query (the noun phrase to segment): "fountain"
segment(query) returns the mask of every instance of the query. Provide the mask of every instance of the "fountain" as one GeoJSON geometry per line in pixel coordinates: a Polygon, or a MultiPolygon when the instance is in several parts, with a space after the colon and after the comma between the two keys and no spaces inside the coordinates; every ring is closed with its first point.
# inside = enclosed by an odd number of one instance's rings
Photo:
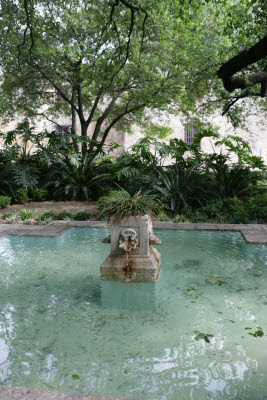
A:
{"type": "Polygon", "coordinates": [[[145,215],[140,217],[131,217],[123,219],[118,225],[111,221],[111,235],[103,240],[104,243],[111,243],[111,252],[100,268],[101,272],[102,279],[122,279],[127,282],[136,281],[153,281],[158,278],[161,262],[161,257],[158,251],[151,245],[156,244],[161,244],[161,241],[153,233],[152,222],[149,215],[145,215]]]}

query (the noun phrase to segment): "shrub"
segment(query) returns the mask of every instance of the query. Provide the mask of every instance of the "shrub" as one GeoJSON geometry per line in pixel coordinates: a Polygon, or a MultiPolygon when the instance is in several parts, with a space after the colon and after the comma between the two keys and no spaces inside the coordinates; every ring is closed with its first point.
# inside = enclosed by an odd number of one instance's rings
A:
{"type": "Polygon", "coordinates": [[[246,210],[242,201],[236,197],[232,197],[234,198],[229,198],[224,200],[223,204],[225,209],[227,213],[226,217],[228,222],[231,223],[242,223],[244,224],[248,222],[248,215],[246,210]]]}
{"type": "Polygon", "coordinates": [[[7,207],[9,206],[11,201],[11,197],[5,196],[0,196],[0,209],[3,208],[7,207]]]}
{"type": "Polygon", "coordinates": [[[128,194],[129,193],[123,190],[113,190],[107,195],[103,196],[98,199],[98,205],[99,213],[100,218],[104,216],[105,213],[103,211],[105,208],[110,202],[111,201],[118,199],[120,199],[126,197],[128,194]]]}
{"type": "Polygon", "coordinates": [[[54,214],[54,215],[53,219],[56,220],[61,220],[72,219],[72,215],[71,213],[66,211],[63,211],[57,214],[54,214]]]}
{"type": "Polygon", "coordinates": [[[107,195],[111,194],[109,193],[115,189],[109,186],[102,186],[104,187],[100,187],[97,192],[98,196],[98,198],[100,198],[104,196],[109,196],[107,195]]]}
{"type": "Polygon", "coordinates": [[[164,212],[162,212],[158,215],[157,219],[160,221],[164,221],[166,222],[170,221],[170,217],[164,212]]]}
{"type": "Polygon", "coordinates": [[[48,219],[53,219],[54,217],[54,212],[52,211],[44,211],[40,213],[39,218],[40,221],[44,221],[48,219]]]}
{"type": "Polygon", "coordinates": [[[267,222],[267,193],[263,193],[265,194],[257,194],[249,198],[246,203],[246,209],[250,220],[255,221],[260,223],[267,222]]]}
{"type": "Polygon", "coordinates": [[[17,216],[12,214],[9,218],[6,218],[6,221],[10,224],[14,224],[20,221],[17,217],[17,216]]]}
{"type": "Polygon", "coordinates": [[[184,223],[188,221],[186,220],[188,220],[186,216],[182,214],[180,215],[177,214],[174,219],[173,221],[176,223],[184,223]]]}
{"type": "Polygon", "coordinates": [[[48,191],[47,189],[39,188],[34,188],[31,192],[32,199],[35,201],[39,201],[42,202],[46,200],[47,200],[48,195],[48,191]]]}
{"type": "Polygon", "coordinates": [[[26,220],[32,219],[34,215],[34,212],[32,210],[28,209],[24,209],[20,210],[20,217],[23,221],[26,220]]]}
{"type": "Polygon", "coordinates": [[[142,194],[141,191],[136,192],[132,197],[127,191],[120,191],[115,193],[112,191],[109,196],[105,196],[98,200],[98,204],[100,211],[100,217],[106,216],[109,220],[112,217],[115,223],[119,223],[123,219],[132,216],[140,216],[144,215],[149,214],[153,217],[162,211],[162,205],[155,196],[146,194],[142,194]]]}
{"type": "Polygon", "coordinates": [[[90,220],[91,216],[92,215],[88,212],[84,210],[82,211],[78,211],[74,213],[72,217],[74,219],[72,220],[81,221],[85,221],[90,220]]]}
{"type": "Polygon", "coordinates": [[[91,200],[97,192],[97,189],[111,179],[111,175],[101,173],[101,167],[92,163],[89,154],[83,158],[79,157],[75,157],[75,160],[68,158],[59,158],[54,162],[45,179],[46,181],[45,186],[50,192],[54,199],[71,200],[91,200]]]}
{"type": "Polygon", "coordinates": [[[14,199],[15,203],[20,204],[26,204],[24,203],[28,202],[28,190],[24,188],[20,188],[16,190],[14,194],[14,199]]]}
{"type": "Polygon", "coordinates": [[[236,165],[232,166],[232,167],[225,163],[217,163],[212,165],[215,186],[217,195],[222,198],[232,198],[236,196],[244,198],[257,188],[257,181],[262,178],[262,174],[257,171],[251,171],[249,167],[245,167],[241,165],[236,165]]]}
{"type": "Polygon", "coordinates": [[[12,215],[12,212],[9,211],[7,212],[3,214],[2,214],[1,218],[4,220],[5,220],[12,217],[13,213],[12,215]]]}
{"type": "Polygon", "coordinates": [[[210,219],[219,221],[221,219],[220,216],[224,208],[224,204],[222,200],[215,200],[210,202],[207,205],[201,209],[201,212],[205,214],[210,219]]]}
{"type": "Polygon", "coordinates": [[[26,219],[22,222],[27,225],[31,225],[35,223],[35,220],[32,218],[28,218],[30,219],[26,219]]]}
{"type": "Polygon", "coordinates": [[[171,211],[176,213],[190,206],[190,207],[203,206],[210,198],[215,196],[213,189],[213,184],[210,175],[201,171],[199,165],[196,164],[186,168],[179,164],[174,164],[174,165],[163,167],[158,166],[154,168],[154,174],[146,175],[140,178],[144,187],[149,188],[161,198],[169,207],[171,211]]]}

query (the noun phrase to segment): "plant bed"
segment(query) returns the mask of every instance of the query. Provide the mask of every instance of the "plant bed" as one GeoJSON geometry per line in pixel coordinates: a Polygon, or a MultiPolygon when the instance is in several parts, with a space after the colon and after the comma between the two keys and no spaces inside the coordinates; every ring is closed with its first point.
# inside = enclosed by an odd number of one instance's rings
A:
{"type": "Polygon", "coordinates": [[[15,218],[19,218],[22,210],[30,210],[34,212],[34,217],[32,223],[39,223],[39,219],[40,215],[46,211],[51,212],[58,215],[64,213],[74,215],[81,211],[86,212],[91,215],[91,219],[96,219],[98,211],[96,202],[69,201],[64,202],[47,201],[43,202],[29,202],[25,204],[16,204],[6,207],[2,209],[0,214],[0,219],[1,223],[9,223],[8,219],[3,219],[1,218],[4,214],[8,213],[12,213],[15,218]]]}

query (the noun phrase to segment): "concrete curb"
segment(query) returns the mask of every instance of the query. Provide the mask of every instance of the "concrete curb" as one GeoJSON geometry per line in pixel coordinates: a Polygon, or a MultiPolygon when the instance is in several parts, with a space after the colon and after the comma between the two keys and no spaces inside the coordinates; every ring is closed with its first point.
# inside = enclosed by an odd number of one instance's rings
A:
{"type": "Polygon", "coordinates": [[[120,397],[106,396],[98,395],[80,394],[76,394],[57,392],[39,390],[16,387],[18,388],[3,386],[0,389],[0,399],[3,400],[135,400],[133,399],[128,399],[120,397]]]}
{"type": "MultiPolygon", "coordinates": [[[[175,230],[206,231],[217,231],[240,232],[248,244],[267,244],[267,229],[266,225],[260,224],[222,224],[200,223],[180,223],[157,221],[153,223],[154,229],[175,230]]],[[[50,224],[46,225],[0,224],[0,239],[8,235],[23,236],[53,237],[57,237],[69,229],[74,227],[87,228],[108,228],[109,224],[105,221],[54,221],[50,224]]]]}

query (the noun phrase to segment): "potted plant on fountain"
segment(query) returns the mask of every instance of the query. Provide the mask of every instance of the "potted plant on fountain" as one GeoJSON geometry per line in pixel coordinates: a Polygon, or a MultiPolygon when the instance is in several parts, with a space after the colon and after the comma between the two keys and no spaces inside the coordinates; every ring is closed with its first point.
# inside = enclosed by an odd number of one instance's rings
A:
{"type": "Polygon", "coordinates": [[[101,267],[101,277],[107,279],[125,279],[128,281],[139,280],[137,281],[153,280],[157,279],[160,267],[160,254],[151,244],[161,244],[160,240],[153,235],[152,222],[151,218],[157,215],[162,209],[162,205],[154,195],[146,194],[139,191],[132,196],[127,192],[123,190],[112,193],[104,198],[100,199],[99,204],[100,215],[108,218],[110,222],[111,233],[110,238],[106,238],[104,242],[111,243],[111,253],[104,262],[101,267]]]}

